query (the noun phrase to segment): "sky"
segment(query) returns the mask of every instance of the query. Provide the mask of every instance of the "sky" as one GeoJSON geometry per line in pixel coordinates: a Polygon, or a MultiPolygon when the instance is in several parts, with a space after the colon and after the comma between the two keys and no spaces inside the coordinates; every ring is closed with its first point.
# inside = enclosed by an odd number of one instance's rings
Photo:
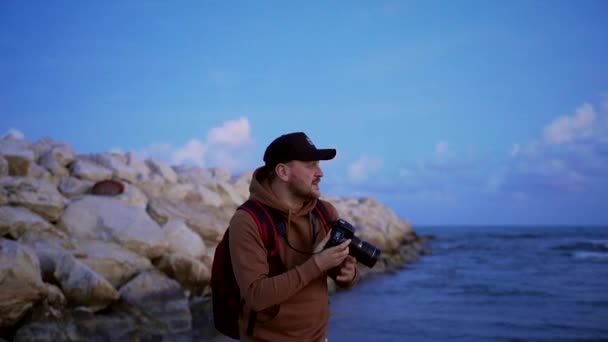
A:
{"type": "Polygon", "coordinates": [[[326,195],[374,198],[414,225],[608,225],[608,2],[601,1],[201,1],[0,1],[0,134],[20,135],[32,143],[45,136],[70,144],[78,153],[134,152],[143,158],[157,158],[173,165],[187,164],[226,168],[235,174],[260,167],[265,147],[281,133],[305,131],[318,148],[337,148],[337,158],[320,163],[326,173],[320,186],[326,195]]]}

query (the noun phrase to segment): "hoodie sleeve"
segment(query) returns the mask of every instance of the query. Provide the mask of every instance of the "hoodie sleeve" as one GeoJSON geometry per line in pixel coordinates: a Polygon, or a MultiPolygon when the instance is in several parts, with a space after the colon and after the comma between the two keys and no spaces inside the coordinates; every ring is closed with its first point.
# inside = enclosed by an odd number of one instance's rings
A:
{"type": "Polygon", "coordinates": [[[280,275],[269,277],[269,267],[267,261],[267,251],[260,236],[254,220],[248,213],[238,209],[231,221],[228,229],[230,229],[229,240],[230,253],[235,277],[241,291],[241,295],[253,310],[260,311],[283,302],[295,294],[315,279],[323,274],[312,258],[280,275]]]}

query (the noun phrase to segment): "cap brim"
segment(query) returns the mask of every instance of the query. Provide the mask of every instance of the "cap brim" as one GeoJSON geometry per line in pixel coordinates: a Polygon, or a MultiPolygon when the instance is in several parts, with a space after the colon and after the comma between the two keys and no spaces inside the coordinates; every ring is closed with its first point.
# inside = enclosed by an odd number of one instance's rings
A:
{"type": "Polygon", "coordinates": [[[336,155],[336,149],[317,149],[316,151],[312,152],[308,155],[306,159],[309,161],[325,160],[329,160],[333,159],[336,155]]]}

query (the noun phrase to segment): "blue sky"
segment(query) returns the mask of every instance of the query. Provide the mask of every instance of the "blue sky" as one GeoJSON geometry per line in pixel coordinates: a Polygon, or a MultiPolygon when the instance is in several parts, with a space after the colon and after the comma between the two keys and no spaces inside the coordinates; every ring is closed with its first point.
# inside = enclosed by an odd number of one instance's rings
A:
{"type": "Polygon", "coordinates": [[[608,10],[606,1],[326,1],[322,2],[108,1],[0,2],[0,132],[19,131],[31,142],[46,136],[71,144],[77,152],[135,151],[143,157],[157,157],[173,164],[189,163],[230,168],[235,173],[259,166],[265,146],[275,137],[289,131],[306,131],[318,147],[337,147],[338,158],[322,164],[326,174],[321,189],[332,195],[372,196],[415,225],[446,224],[608,224],[608,10]]]}

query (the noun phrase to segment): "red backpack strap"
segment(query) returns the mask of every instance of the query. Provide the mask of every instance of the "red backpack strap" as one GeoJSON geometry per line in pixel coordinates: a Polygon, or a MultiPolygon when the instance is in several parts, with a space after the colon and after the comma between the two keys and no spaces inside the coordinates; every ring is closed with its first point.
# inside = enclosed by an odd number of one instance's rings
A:
{"type": "MultiPolygon", "coordinates": [[[[259,201],[254,199],[249,199],[241,205],[238,209],[242,209],[249,213],[255,221],[262,241],[268,253],[267,259],[269,268],[269,276],[277,275],[286,271],[286,269],[280,257],[279,250],[279,239],[277,231],[276,221],[271,213],[272,210],[259,201]]],[[[247,328],[247,334],[251,336],[253,333],[257,312],[252,310],[250,313],[247,328]]]]}
{"type": "Polygon", "coordinates": [[[264,245],[267,250],[270,257],[278,255],[279,251],[278,235],[274,220],[267,207],[257,200],[253,199],[249,199],[238,208],[242,209],[249,213],[255,221],[261,238],[264,245]]]}
{"type": "Polygon", "coordinates": [[[331,215],[327,204],[323,201],[319,199],[318,198],[315,208],[316,215],[320,218],[326,233],[330,230],[331,230],[331,224],[334,220],[331,215]]]}

